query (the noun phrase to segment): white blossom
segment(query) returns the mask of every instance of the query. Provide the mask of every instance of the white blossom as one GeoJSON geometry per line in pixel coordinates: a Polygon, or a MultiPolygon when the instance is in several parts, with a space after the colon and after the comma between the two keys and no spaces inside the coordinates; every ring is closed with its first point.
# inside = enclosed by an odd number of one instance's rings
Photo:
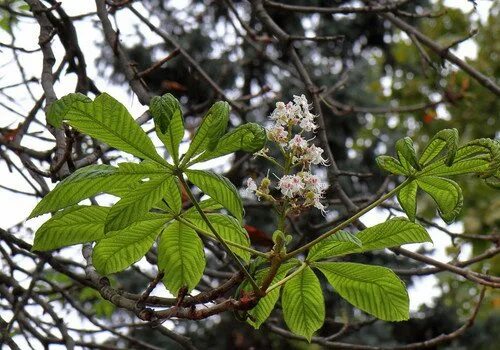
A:
{"type": "Polygon", "coordinates": [[[306,153],[304,155],[301,159],[303,161],[312,164],[319,165],[317,164],[328,165],[327,160],[322,157],[324,150],[320,147],[314,146],[316,145],[312,145],[306,149],[306,153]]]}
{"type": "Polygon", "coordinates": [[[301,178],[299,176],[295,175],[285,175],[279,180],[278,187],[286,198],[287,197],[291,198],[295,196],[296,194],[300,194],[304,188],[304,185],[301,178]]]}
{"type": "Polygon", "coordinates": [[[307,140],[306,140],[300,136],[302,135],[296,134],[293,139],[292,138],[289,142],[289,145],[290,149],[297,151],[301,151],[305,150],[308,146],[307,140]]]}
{"type": "Polygon", "coordinates": [[[246,186],[245,193],[248,195],[254,195],[257,189],[257,185],[253,179],[252,178],[248,178],[246,181],[246,186]]]}

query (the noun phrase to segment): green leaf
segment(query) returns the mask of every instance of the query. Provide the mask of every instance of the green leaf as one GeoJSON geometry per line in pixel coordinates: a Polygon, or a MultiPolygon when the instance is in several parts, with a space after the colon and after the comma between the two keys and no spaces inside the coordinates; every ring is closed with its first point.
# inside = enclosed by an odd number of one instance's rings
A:
{"type": "Polygon", "coordinates": [[[186,170],[186,174],[189,180],[206,194],[223,206],[241,222],[243,215],[243,207],[241,199],[235,186],[225,177],[214,173],[210,171],[198,170],[186,170]]]}
{"type": "Polygon", "coordinates": [[[39,228],[36,232],[32,251],[45,251],[82,243],[92,242],[100,239],[104,237],[104,222],[109,210],[109,207],[89,206],[74,206],[57,213],[42,225],[39,228]]]}
{"type": "Polygon", "coordinates": [[[311,268],[307,267],[286,283],[283,288],[282,300],[282,304],[284,319],[289,329],[294,333],[303,336],[310,342],[313,334],[317,330],[322,326],[325,318],[325,308],[323,296],[320,284],[318,279],[311,268]]]}
{"type": "Polygon", "coordinates": [[[102,239],[98,241],[93,251],[93,264],[97,271],[105,275],[121,271],[125,269],[142,258],[149,250],[165,224],[173,218],[170,216],[149,213],[148,215],[123,230],[113,232],[102,239]]]}
{"type": "Polygon", "coordinates": [[[252,153],[256,152],[264,147],[267,138],[265,129],[260,125],[253,123],[248,123],[240,126],[224,135],[220,140],[215,149],[211,151],[206,151],[193,161],[191,162],[200,162],[219,157],[241,150],[252,153]]]}
{"type": "Polygon", "coordinates": [[[173,159],[175,164],[178,164],[179,160],[179,147],[184,135],[184,123],[181,108],[178,100],[172,94],[166,94],[160,97],[156,96],[151,99],[150,106],[150,110],[155,122],[157,135],[166,147],[173,159]]]}
{"type": "Polygon", "coordinates": [[[172,294],[177,295],[179,291],[182,287],[188,287],[188,292],[195,288],[202,276],[205,266],[205,259],[202,241],[194,230],[185,225],[174,220],[162,233],[158,247],[158,266],[165,274],[163,281],[166,287],[172,294]]]}
{"type": "Polygon", "coordinates": [[[392,157],[383,155],[377,157],[376,160],[377,163],[380,168],[388,172],[398,175],[410,175],[410,171],[409,173],[401,164],[398,160],[392,157]]]}
{"type": "Polygon", "coordinates": [[[145,161],[138,164],[134,163],[121,163],[118,168],[108,165],[92,165],[79,169],[62,181],[38,203],[29,216],[31,218],[47,213],[62,209],[78,203],[84,199],[104,193],[121,193],[128,192],[129,188],[140,180],[147,177],[151,178],[165,174],[168,170],[149,161],[145,161]]]}
{"type": "Polygon", "coordinates": [[[81,132],[100,140],[115,148],[119,149],[143,159],[149,159],[164,165],[168,163],[157,153],[151,140],[136,122],[124,106],[110,95],[103,93],[92,101],[80,94],[71,94],[66,96],[52,104],[47,114],[47,118],[50,123],[55,126],[60,126],[61,122],[64,121],[81,132]]]}
{"type": "Polygon", "coordinates": [[[428,167],[423,169],[421,173],[417,174],[418,177],[423,176],[431,175],[438,176],[448,176],[465,174],[470,173],[480,173],[487,170],[490,163],[488,159],[483,158],[479,157],[474,157],[476,158],[464,159],[456,162],[450,166],[444,164],[444,160],[439,162],[437,162],[428,167]]]}
{"type": "Polygon", "coordinates": [[[407,291],[403,282],[389,269],[384,267],[365,265],[363,264],[342,262],[330,263],[323,262],[314,264],[325,276],[328,281],[339,295],[353,305],[366,312],[380,319],[388,321],[400,321],[409,319],[409,299],[407,291]]]}
{"type": "Polygon", "coordinates": [[[395,147],[398,154],[400,160],[404,167],[404,159],[415,169],[420,170],[421,168],[417,158],[412,139],[409,137],[404,137],[406,138],[399,139],[396,143],[395,147]]]}
{"type": "MultiPolygon", "coordinates": [[[[394,218],[385,222],[366,229],[358,233],[356,236],[361,242],[363,246],[359,247],[355,243],[347,242],[331,242],[326,251],[320,258],[330,257],[381,249],[412,243],[432,242],[432,241],[426,230],[420,225],[409,221],[403,218],[394,218]]],[[[315,257],[316,261],[319,258],[315,257]]]]}
{"type": "Polygon", "coordinates": [[[350,243],[358,247],[362,247],[362,242],[354,235],[346,231],[341,230],[321,241],[313,246],[310,250],[307,257],[307,261],[314,261],[322,259],[331,256],[330,252],[332,248],[337,246],[338,242],[345,242],[350,243]]]}
{"type": "MultiPolygon", "coordinates": [[[[250,243],[247,231],[245,230],[237,220],[230,216],[222,214],[214,213],[210,214],[206,214],[210,222],[219,235],[226,241],[236,243],[249,248],[250,243]]],[[[187,220],[195,225],[215,238],[207,224],[198,213],[195,217],[192,213],[187,220]]],[[[251,255],[248,251],[229,245],[231,250],[246,262],[250,260],[251,255]]]]}
{"type": "Polygon", "coordinates": [[[108,232],[123,229],[145,214],[159,202],[160,202],[167,193],[172,183],[173,174],[168,174],[155,178],[141,184],[134,190],[123,196],[117,203],[113,205],[108,215],[105,226],[105,232],[108,232]]]}
{"type": "MultiPolygon", "coordinates": [[[[269,292],[265,297],[261,298],[256,306],[248,312],[249,317],[246,321],[256,329],[259,329],[261,325],[265,322],[270,315],[276,303],[279,298],[281,287],[278,287],[269,292]]],[[[294,259],[280,266],[271,284],[272,285],[282,280],[293,267],[297,265],[298,261],[294,259]]],[[[261,284],[269,272],[269,268],[264,268],[266,269],[259,270],[256,275],[256,280],[258,284],[261,284]]],[[[249,290],[252,290],[249,285],[249,290]]]]}
{"type": "Polygon", "coordinates": [[[184,156],[182,165],[186,164],[195,156],[207,150],[209,151],[213,151],[220,139],[225,133],[229,117],[230,107],[227,102],[218,101],[209,110],[203,119],[195,134],[188,150],[184,156]]]}
{"type": "MultiPolygon", "coordinates": [[[[218,202],[211,198],[205,199],[198,203],[199,207],[205,212],[211,212],[219,210],[223,208],[223,206],[218,203],[218,202]]],[[[183,213],[183,217],[188,218],[194,216],[194,217],[198,217],[199,215],[196,207],[193,206],[189,208],[183,213]]]]}
{"type": "Polygon", "coordinates": [[[167,179],[167,187],[164,199],[165,199],[171,212],[175,214],[179,214],[182,209],[182,198],[180,186],[179,181],[176,177],[172,176],[167,179]]]}
{"type": "Polygon", "coordinates": [[[458,146],[458,129],[444,129],[435,134],[422,153],[419,162],[422,166],[426,165],[436,158],[441,152],[443,149],[447,148],[447,151],[445,163],[448,165],[452,164],[456,154],[458,146]]]}
{"type": "Polygon", "coordinates": [[[460,186],[455,182],[449,179],[433,176],[427,176],[425,177],[421,177],[417,180],[419,187],[430,195],[438,205],[439,210],[439,214],[444,221],[449,224],[449,223],[453,222],[456,217],[460,212],[463,204],[463,195],[460,186]]]}
{"type": "Polygon", "coordinates": [[[418,187],[417,181],[414,180],[410,182],[404,187],[400,190],[397,196],[398,201],[408,217],[411,222],[415,222],[417,203],[417,197],[416,199],[418,187]]]}

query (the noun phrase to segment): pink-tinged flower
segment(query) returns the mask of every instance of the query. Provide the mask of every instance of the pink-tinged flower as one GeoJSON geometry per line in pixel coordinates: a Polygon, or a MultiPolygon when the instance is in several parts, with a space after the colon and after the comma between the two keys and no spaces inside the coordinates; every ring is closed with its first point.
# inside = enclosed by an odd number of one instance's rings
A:
{"type": "Polygon", "coordinates": [[[307,149],[305,154],[302,158],[303,161],[313,164],[318,165],[316,164],[328,165],[327,160],[322,157],[322,155],[324,151],[323,149],[314,145],[309,146],[307,149]]]}
{"type": "Polygon", "coordinates": [[[268,138],[272,141],[274,141],[280,143],[286,143],[288,139],[288,131],[286,131],[282,125],[276,124],[275,123],[267,132],[268,138]]]}
{"type": "Polygon", "coordinates": [[[307,141],[298,134],[296,134],[293,139],[289,141],[289,146],[292,150],[297,151],[301,151],[305,150],[308,146],[308,145],[307,141]]]}
{"type": "Polygon", "coordinates": [[[324,191],[328,188],[327,184],[322,182],[319,177],[308,172],[301,173],[301,174],[303,182],[305,185],[305,189],[311,191],[318,196],[321,197],[324,191]]]}
{"type": "Polygon", "coordinates": [[[277,124],[286,125],[288,124],[288,111],[286,105],[282,102],[276,102],[276,107],[271,114],[269,118],[272,120],[274,120],[277,124]]]}
{"type": "Polygon", "coordinates": [[[278,187],[281,191],[284,196],[287,197],[291,198],[295,196],[296,194],[300,194],[304,189],[304,185],[301,178],[299,176],[295,175],[285,175],[279,180],[278,187]]]}
{"type": "Polygon", "coordinates": [[[302,119],[300,120],[299,125],[303,130],[307,132],[311,132],[317,129],[318,125],[314,122],[314,120],[316,116],[312,114],[308,111],[305,111],[302,119]]]}
{"type": "Polygon", "coordinates": [[[246,181],[246,187],[245,191],[247,195],[254,195],[257,189],[257,185],[255,182],[252,178],[248,178],[246,181]]]}

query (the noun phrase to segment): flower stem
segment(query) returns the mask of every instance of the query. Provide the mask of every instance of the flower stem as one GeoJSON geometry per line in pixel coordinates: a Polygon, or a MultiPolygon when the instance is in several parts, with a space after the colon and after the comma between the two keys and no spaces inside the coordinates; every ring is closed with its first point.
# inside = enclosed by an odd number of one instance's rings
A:
{"type": "Polygon", "coordinates": [[[284,256],[283,261],[285,261],[303,252],[325,239],[351,224],[359,218],[386,200],[390,198],[397,193],[410,182],[414,179],[408,178],[403,182],[392,190],[368,206],[364,208],[354,215],[345,221],[341,223],[332,229],[322,234],[322,235],[308,243],[297,249],[288,253],[284,256]]]}

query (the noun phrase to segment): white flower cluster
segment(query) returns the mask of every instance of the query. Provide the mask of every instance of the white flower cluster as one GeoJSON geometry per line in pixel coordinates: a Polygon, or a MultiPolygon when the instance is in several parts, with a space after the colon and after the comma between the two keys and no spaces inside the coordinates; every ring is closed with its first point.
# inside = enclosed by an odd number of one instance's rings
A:
{"type": "MultiPolygon", "coordinates": [[[[293,209],[313,206],[325,213],[325,206],[320,202],[328,185],[322,182],[318,176],[311,173],[311,165],[328,165],[326,159],[322,158],[323,149],[313,144],[303,136],[304,133],[313,132],[319,127],[315,122],[316,116],[310,112],[310,106],[305,96],[293,96],[293,102],[277,102],[276,107],[269,117],[274,123],[267,129],[267,135],[269,140],[277,143],[282,151],[289,161],[289,167],[283,176],[279,178],[277,188],[293,209]],[[296,174],[289,174],[296,168],[300,169],[296,174]]],[[[258,187],[253,179],[247,179],[247,193],[254,194],[259,197],[275,201],[269,190],[270,179],[266,177],[258,187]]],[[[279,164],[276,160],[267,154],[267,148],[256,154],[279,164]]]]}

